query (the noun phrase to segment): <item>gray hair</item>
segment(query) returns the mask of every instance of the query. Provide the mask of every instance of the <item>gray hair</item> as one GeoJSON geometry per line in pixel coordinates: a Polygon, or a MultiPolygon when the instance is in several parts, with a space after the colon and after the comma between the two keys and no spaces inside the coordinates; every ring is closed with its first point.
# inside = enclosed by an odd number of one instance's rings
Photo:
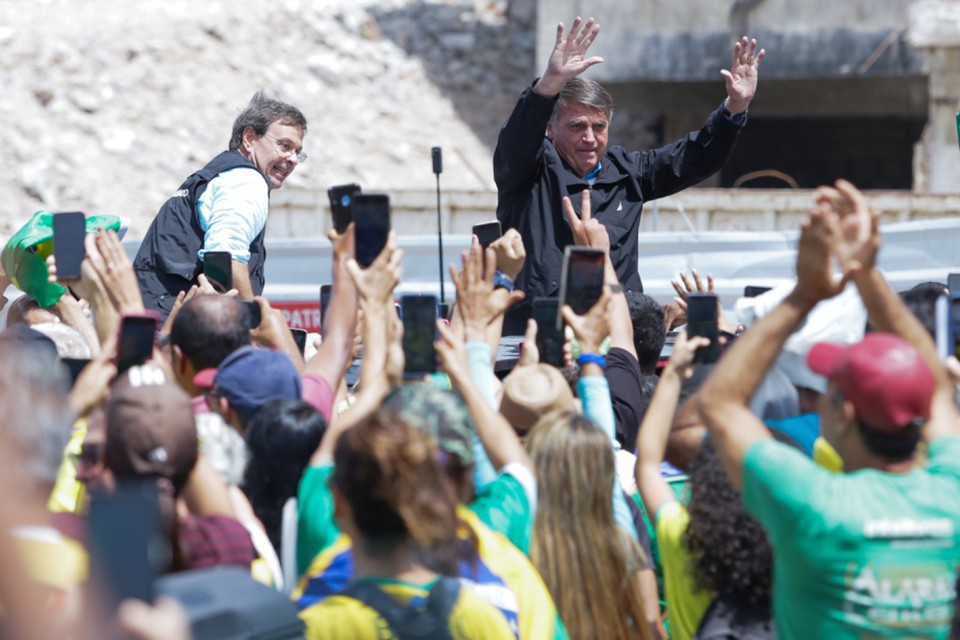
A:
{"type": "Polygon", "coordinates": [[[50,349],[41,349],[24,342],[11,340],[0,342],[0,360],[4,366],[0,368],[0,442],[8,456],[6,463],[14,466],[12,470],[49,494],[54,485],[74,419],[68,400],[70,379],[67,371],[50,349]]]}
{"type": "Polygon", "coordinates": [[[264,135],[270,124],[276,122],[298,128],[303,136],[307,134],[307,124],[306,119],[300,110],[289,104],[270,97],[263,89],[254,94],[246,108],[239,114],[234,122],[229,147],[230,151],[236,151],[241,147],[244,130],[248,127],[252,127],[258,136],[264,135]]]}
{"type": "Polygon", "coordinates": [[[567,81],[559,94],[550,122],[556,127],[558,114],[570,104],[579,104],[599,110],[605,114],[609,123],[613,117],[613,99],[603,86],[595,81],[580,77],[576,77],[567,81]]]}

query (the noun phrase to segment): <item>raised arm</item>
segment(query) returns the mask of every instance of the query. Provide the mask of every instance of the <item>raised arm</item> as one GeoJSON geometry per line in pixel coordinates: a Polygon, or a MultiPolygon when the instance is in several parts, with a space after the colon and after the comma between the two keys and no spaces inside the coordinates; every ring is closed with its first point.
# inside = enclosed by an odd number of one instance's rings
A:
{"type": "Polygon", "coordinates": [[[647,513],[653,518],[663,505],[676,499],[673,492],[661,474],[660,467],[665,458],[667,443],[683,380],[689,378],[693,371],[693,359],[697,348],[709,345],[709,338],[695,337],[688,341],[685,332],[678,335],[670,360],[664,369],[640,427],[636,440],[637,458],[635,469],[635,479],[647,513]]]}
{"type": "Polygon", "coordinates": [[[931,415],[924,430],[924,437],[929,441],[941,436],[960,433],[957,408],[954,400],[955,386],[939,358],[933,341],[927,331],[888,284],[876,266],[876,259],[881,243],[879,228],[879,213],[870,209],[862,193],[847,181],[839,180],[834,188],[822,187],[817,190],[817,202],[831,210],[839,217],[841,234],[836,253],[845,270],[853,272],[853,280],[858,288],[872,325],[878,330],[898,335],[916,349],[933,373],[937,387],[931,406],[931,415]]]}
{"type": "Polygon", "coordinates": [[[334,246],[333,265],[333,289],[325,323],[323,340],[317,352],[306,364],[304,373],[320,375],[335,391],[350,364],[357,320],[358,296],[357,286],[347,272],[346,263],[354,257],[354,228],[352,223],[342,235],[332,230],[327,234],[334,246]]]}
{"type": "Polygon", "coordinates": [[[832,297],[842,290],[851,273],[838,280],[831,274],[831,255],[838,231],[835,216],[817,207],[802,225],[797,258],[797,285],[784,301],[747,331],[724,353],[715,370],[700,391],[700,413],[707,426],[713,443],[734,486],[741,489],[743,462],[747,450],[758,441],[772,436],[759,418],[750,411],[748,404],[788,338],[802,323],[810,311],[819,301],[832,297]]]}

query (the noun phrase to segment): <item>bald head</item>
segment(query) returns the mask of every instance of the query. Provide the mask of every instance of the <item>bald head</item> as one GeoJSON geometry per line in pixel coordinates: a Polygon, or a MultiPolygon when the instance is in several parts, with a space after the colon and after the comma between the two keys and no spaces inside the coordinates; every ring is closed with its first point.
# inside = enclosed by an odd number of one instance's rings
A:
{"type": "Polygon", "coordinates": [[[171,331],[171,342],[193,366],[197,371],[208,368],[215,368],[231,353],[237,349],[250,344],[250,327],[243,305],[235,299],[217,295],[203,295],[194,298],[183,305],[175,317],[171,331]]]}

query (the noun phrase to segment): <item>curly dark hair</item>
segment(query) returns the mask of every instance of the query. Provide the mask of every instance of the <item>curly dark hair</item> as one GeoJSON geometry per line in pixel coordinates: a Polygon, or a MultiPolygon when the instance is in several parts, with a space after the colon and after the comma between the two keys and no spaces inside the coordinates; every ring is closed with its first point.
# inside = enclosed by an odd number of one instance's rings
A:
{"type": "Polygon", "coordinates": [[[691,569],[697,589],[715,593],[717,597],[739,602],[752,609],[769,612],[772,578],[772,551],[766,533],[758,521],[747,514],[739,492],[731,484],[712,444],[707,439],[700,448],[689,470],[691,495],[688,507],[690,521],[682,540],[691,557],[691,569]]]}

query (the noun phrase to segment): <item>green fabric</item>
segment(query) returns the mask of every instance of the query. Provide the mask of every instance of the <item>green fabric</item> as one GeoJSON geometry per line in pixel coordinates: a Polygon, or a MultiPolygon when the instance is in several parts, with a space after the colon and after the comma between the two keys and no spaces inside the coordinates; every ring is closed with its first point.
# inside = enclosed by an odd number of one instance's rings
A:
{"type": "MultiPolygon", "coordinates": [[[[0,254],[0,261],[6,273],[16,287],[37,301],[40,306],[46,308],[56,303],[67,289],[62,285],[48,282],[46,259],[53,251],[53,230],[52,221],[54,212],[39,210],[33,214],[32,218],[11,237],[0,254]]],[[[120,228],[120,217],[105,215],[92,215],[85,218],[85,227],[87,234],[102,229],[111,229],[117,232],[120,228]]]]}
{"type": "Polygon", "coordinates": [[[328,482],[334,471],[333,462],[319,466],[309,465],[305,470],[298,487],[297,502],[298,527],[296,550],[297,571],[299,576],[305,572],[316,555],[333,543],[340,533],[333,518],[334,509],[333,498],[328,482]]]}
{"type": "Polygon", "coordinates": [[[479,492],[469,508],[484,524],[508,538],[513,544],[525,554],[529,555],[529,548],[532,535],[533,515],[527,496],[522,484],[508,472],[501,472],[494,481],[488,484],[479,492]]]}
{"type": "Polygon", "coordinates": [[[823,469],[798,450],[769,439],[751,446],[744,459],[743,496],[746,509],[766,527],[774,550],[773,614],[780,640],[816,638],[847,639],[871,637],[947,638],[955,608],[955,587],[960,546],[960,437],[940,438],[930,445],[927,465],[904,474],[892,474],[870,469],[836,475],[823,469]]]}

